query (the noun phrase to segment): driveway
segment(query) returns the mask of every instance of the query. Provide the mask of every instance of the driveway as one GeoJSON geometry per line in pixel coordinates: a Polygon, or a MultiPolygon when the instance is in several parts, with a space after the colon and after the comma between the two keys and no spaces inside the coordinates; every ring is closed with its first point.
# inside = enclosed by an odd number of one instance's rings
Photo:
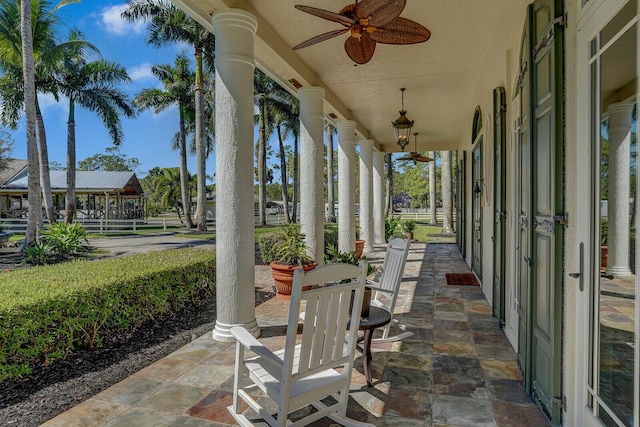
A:
{"type": "Polygon", "coordinates": [[[89,244],[98,249],[109,251],[108,256],[117,256],[130,255],[160,250],[193,247],[207,248],[211,249],[215,248],[215,243],[210,240],[203,240],[195,238],[177,237],[178,233],[168,232],[166,233],[144,235],[133,235],[103,238],[89,238],[89,244]]]}

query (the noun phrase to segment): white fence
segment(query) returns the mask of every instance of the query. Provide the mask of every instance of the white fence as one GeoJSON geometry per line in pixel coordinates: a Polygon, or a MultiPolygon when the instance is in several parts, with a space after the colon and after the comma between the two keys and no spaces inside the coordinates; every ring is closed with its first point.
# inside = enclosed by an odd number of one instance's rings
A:
{"type": "MultiPolygon", "coordinates": [[[[127,233],[148,230],[166,230],[170,228],[180,228],[184,225],[176,218],[170,218],[166,219],[155,219],[151,220],[137,219],[118,220],[112,219],[108,220],[100,219],[76,219],[76,222],[81,223],[89,232],[96,233],[127,233]]],[[[0,218],[0,229],[8,232],[17,233],[26,233],[27,219],[18,219],[0,218]]],[[[399,216],[404,220],[411,219],[422,222],[428,222],[431,218],[430,214],[425,212],[416,210],[415,212],[410,212],[404,211],[394,215],[399,216]]],[[[266,215],[266,219],[267,225],[274,225],[283,224],[285,221],[283,213],[275,215],[266,215]]],[[[215,231],[215,219],[208,219],[207,226],[209,231],[215,231]]],[[[437,222],[442,223],[442,212],[437,212],[437,222]]],[[[255,218],[255,225],[259,224],[257,215],[255,218]]],[[[48,226],[48,221],[44,219],[44,224],[48,226]]]]}

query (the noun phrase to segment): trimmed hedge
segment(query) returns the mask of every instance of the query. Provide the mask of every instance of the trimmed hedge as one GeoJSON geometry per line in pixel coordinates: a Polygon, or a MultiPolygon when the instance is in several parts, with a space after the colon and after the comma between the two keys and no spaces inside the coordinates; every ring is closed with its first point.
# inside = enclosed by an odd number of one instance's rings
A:
{"type": "Polygon", "coordinates": [[[90,261],[77,261],[0,273],[0,382],[28,374],[34,366],[51,364],[54,360],[65,357],[72,349],[82,346],[94,347],[101,345],[104,338],[115,332],[136,329],[144,322],[156,319],[170,312],[180,310],[189,302],[195,303],[212,298],[215,293],[215,252],[195,248],[153,252],[139,255],[90,261]]]}

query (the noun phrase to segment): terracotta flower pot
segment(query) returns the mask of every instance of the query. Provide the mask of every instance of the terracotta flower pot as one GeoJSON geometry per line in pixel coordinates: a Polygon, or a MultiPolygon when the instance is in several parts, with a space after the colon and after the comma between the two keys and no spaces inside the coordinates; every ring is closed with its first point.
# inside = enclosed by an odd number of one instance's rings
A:
{"type": "Polygon", "coordinates": [[[355,243],[355,250],[357,258],[360,259],[363,253],[364,249],[365,240],[356,240],[355,243]]]}
{"type": "Polygon", "coordinates": [[[600,271],[602,272],[606,271],[607,264],[608,258],[608,246],[604,245],[600,245],[601,257],[601,264],[600,271]]]}
{"type": "MultiPolygon", "coordinates": [[[[269,264],[272,269],[272,274],[277,292],[275,298],[289,300],[291,297],[294,270],[299,267],[298,265],[282,264],[277,262],[273,262],[269,264]]],[[[305,273],[317,267],[318,263],[314,261],[312,264],[304,265],[302,266],[305,273]]]]}

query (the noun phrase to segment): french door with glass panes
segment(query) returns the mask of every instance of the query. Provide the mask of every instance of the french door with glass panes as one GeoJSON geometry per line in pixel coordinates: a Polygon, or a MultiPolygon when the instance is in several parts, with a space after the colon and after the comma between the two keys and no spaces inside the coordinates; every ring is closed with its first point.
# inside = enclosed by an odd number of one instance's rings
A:
{"type": "Polygon", "coordinates": [[[579,294],[577,342],[584,351],[583,368],[582,390],[578,395],[580,425],[594,425],[639,427],[640,419],[639,369],[640,363],[639,336],[639,305],[640,287],[636,271],[638,263],[637,207],[638,183],[637,176],[638,0],[591,0],[583,3],[584,21],[579,22],[578,49],[580,97],[578,123],[578,152],[590,167],[578,169],[578,191],[592,196],[578,200],[580,210],[579,239],[584,248],[583,289],[579,294]]]}

